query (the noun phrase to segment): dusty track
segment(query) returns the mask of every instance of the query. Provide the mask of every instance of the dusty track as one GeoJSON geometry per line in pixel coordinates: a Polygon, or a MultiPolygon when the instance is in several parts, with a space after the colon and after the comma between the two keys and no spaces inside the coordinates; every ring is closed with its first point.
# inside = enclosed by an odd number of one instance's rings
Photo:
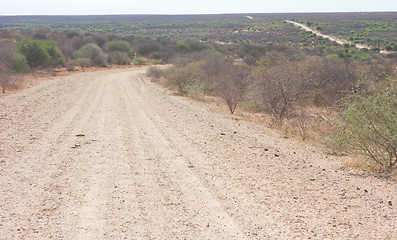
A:
{"type": "MultiPolygon", "coordinates": [[[[319,31],[313,29],[305,25],[294,21],[286,20],[285,21],[292,24],[293,24],[298,27],[300,27],[306,31],[314,32],[317,36],[320,36],[334,42],[338,43],[339,45],[343,45],[344,43],[353,44],[359,49],[364,49],[364,48],[368,49],[372,49],[373,47],[367,45],[361,44],[356,44],[350,41],[348,41],[344,39],[338,38],[328,35],[324,34],[319,31]]],[[[385,54],[391,54],[395,52],[384,50],[380,50],[380,53],[385,54]]]]}
{"type": "Polygon", "coordinates": [[[320,150],[292,140],[284,139],[261,126],[239,120],[229,114],[212,111],[207,105],[172,95],[143,77],[144,70],[126,69],[79,74],[47,81],[34,87],[0,99],[0,239],[253,239],[386,239],[393,239],[397,234],[397,188],[395,183],[373,177],[359,175],[344,169],[340,161],[324,154],[320,150]]]}

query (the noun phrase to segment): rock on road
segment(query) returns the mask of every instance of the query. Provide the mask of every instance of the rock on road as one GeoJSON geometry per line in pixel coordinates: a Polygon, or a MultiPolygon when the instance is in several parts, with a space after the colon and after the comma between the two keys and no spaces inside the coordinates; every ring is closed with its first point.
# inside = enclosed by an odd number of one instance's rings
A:
{"type": "Polygon", "coordinates": [[[248,122],[221,111],[214,111],[210,106],[174,95],[145,79],[143,67],[78,74],[46,81],[28,89],[0,98],[0,239],[241,239],[394,239],[397,235],[397,185],[390,181],[355,173],[345,168],[339,159],[326,155],[322,150],[298,141],[286,139],[260,125],[248,122]]]}

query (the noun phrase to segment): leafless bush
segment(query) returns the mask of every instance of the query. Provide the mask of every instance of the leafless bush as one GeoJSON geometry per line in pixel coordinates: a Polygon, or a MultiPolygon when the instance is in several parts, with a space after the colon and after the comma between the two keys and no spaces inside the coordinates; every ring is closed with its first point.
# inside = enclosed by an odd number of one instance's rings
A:
{"type": "Polygon", "coordinates": [[[219,85],[219,81],[218,81],[223,71],[222,70],[226,65],[229,66],[233,63],[232,59],[228,58],[226,58],[221,54],[217,52],[210,51],[206,51],[205,54],[202,59],[203,59],[203,63],[201,66],[201,68],[203,72],[203,80],[205,84],[204,89],[205,93],[208,94],[214,94],[216,95],[217,86],[219,85]]]}
{"type": "Polygon", "coordinates": [[[2,88],[2,92],[5,93],[6,89],[10,87],[11,73],[3,70],[4,69],[0,69],[1,73],[0,71],[0,87],[2,88]]]}
{"type": "Polygon", "coordinates": [[[354,67],[349,60],[333,58],[324,61],[320,75],[316,82],[317,88],[318,89],[317,93],[314,97],[314,104],[318,106],[331,106],[335,104],[337,100],[338,100],[345,96],[348,91],[353,85],[356,79],[354,67]]]}
{"type": "Polygon", "coordinates": [[[273,117],[276,125],[281,126],[285,118],[289,118],[295,111],[296,106],[306,100],[307,100],[309,94],[313,92],[313,71],[310,69],[313,63],[311,59],[296,61],[289,60],[288,58],[282,57],[269,64],[258,65],[259,79],[258,83],[261,90],[262,99],[266,107],[265,108],[273,117]]]}
{"type": "Polygon", "coordinates": [[[155,78],[157,79],[161,77],[163,72],[160,68],[156,67],[152,67],[154,66],[150,67],[149,67],[146,74],[147,74],[147,76],[151,78],[155,78]]]}
{"type": "Polygon", "coordinates": [[[304,141],[308,138],[309,134],[310,127],[311,123],[311,118],[306,110],[303,109],[299,109],[292,123],[292,125],[297,133],[302,139],[304,141]]]}
{"type": "Polygon", "coordinates": [[[226,64],[221,69],[218,81],[219,81],[218,91],[220,95],[226,103],[231,113],[233,114],[238,104],[241,100],[246,90],[249,83],[250,76],[250,72],[248,68],[242,65],[226,64]]]}
{"type": "MultiPolygon", "coordinates": [[[[322,116],[325,110],[321,108],[303,106],[297,108],[293,117],[289,122],[290,125],[293,129],[294,133],[300,137],[304,141],[308,139],[316,140],[321,139],[321,137],[326,135],[320,133],[329,132],[329,123],[326,122],[322,116]]],[[[326,117],[329,118],[329,116],[326,117]]]]}
{"type": "Polygon", "coordinates": [[[108,56],[108,61],[111,63],[119,65],[130,65],[131,63],[131,61],[128,55],[128,53],[117,51],[113,51],[115,52],[110,52],[108,56]]]}
{"type": "Polygon", "coordinates": [[[173,86],[177,88],[179,94],[184,95],[188,95],[188,91],[189,87],[197,84],[200,83],[201,79],[201,75],[202,75],[199,63],[192,63],[185,66],[181,66],[172,68],[167,71],[169,73],[168,80],[168,84],[173,86]]]}

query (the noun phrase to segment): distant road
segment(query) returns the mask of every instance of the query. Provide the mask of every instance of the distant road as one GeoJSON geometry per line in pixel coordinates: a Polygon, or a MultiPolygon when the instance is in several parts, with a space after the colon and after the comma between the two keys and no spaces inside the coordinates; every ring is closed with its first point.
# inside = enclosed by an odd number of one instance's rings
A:
{"type": "MultiPolygon", "coordinates": [[[[361,49],[365,48],[370,49],[374,48],[372,47],[367,45],[361,44],[356,44],[352,42],[348,41],[344,39],[338,38],[328,35],[324,34],[305,25],[294,21],[286,20],[285,20],[286,22],[294,24],[294,25],[302,28],[306,31],[310,31],[321,37],[328,39],[341,45],[345,43],[352,44],[354,44],[357,48],[361,49]]],[[[394,52],[383,50],[381,50],[380,53],[385,54],[390,54],[394,52]]]]}

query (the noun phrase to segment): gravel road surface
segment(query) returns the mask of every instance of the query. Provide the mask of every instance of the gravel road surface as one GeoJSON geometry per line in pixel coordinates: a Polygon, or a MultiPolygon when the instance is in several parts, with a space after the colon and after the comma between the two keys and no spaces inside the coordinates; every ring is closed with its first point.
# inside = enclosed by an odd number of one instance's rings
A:
{"type": "Polygon", "coordinates": [[[0,239],[110,239],[353,239],[397,239],[397,187],[395,182],[363,174],[346,168],[341,159],[326,155],[322,149],[294,140],[286,139],[261,125],[251,123],[205,104],[174,95],[146,79],[144,67],[77,74],[45,81],[33,87],[0,98],[0,239]]]}

